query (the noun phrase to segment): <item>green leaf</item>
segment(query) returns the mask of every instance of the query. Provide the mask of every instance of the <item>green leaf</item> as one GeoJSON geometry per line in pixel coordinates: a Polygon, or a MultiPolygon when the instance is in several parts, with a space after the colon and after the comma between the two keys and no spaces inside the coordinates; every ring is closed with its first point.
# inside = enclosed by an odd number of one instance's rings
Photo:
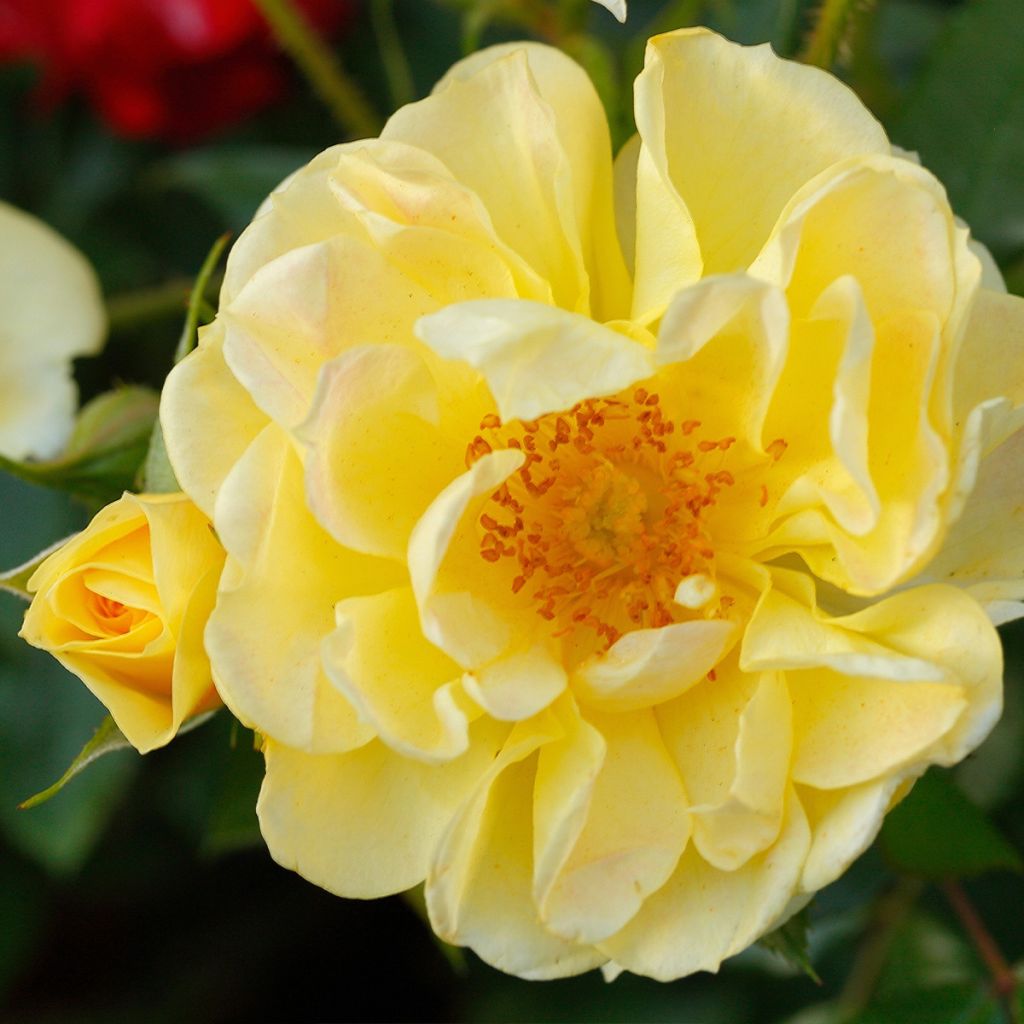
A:
{"type": "Polygon", "coordinates": [[[924,164],[944,182],[956,212],[968,222],[974,234],[992,248],[997,258],[1007,259],[1024,250],[1024,192],[1019,171],[1024,164],[1024,23],[1019,0],[976,0],[949,18],[945,31],[892,130],[895,143],[919,152],[924,164]]]}
{"type": "Polygon", "coordinates": [[[131,748],[131,746],[109,714],[101,723],[90,740],[85,745],[60,778],[50,786],[19,804],[19,809],[26,810],[44,803],[54,796],[73,778],[96,760],[110,753],[131,748]]]}
{"type": "Polygon", "coordinates": [[[817,984],[822,983],[810,960],[808,941],[808,915],[806,908],[790,918],[784,925],[761,938],[759,944],[780,957],[793,967],[801,971],[817,984]]]}
{"type": "Polygon", "coordinates": [[[889,814],[881,834],[881,848],[892,865],[899,870],[933,879],[955,876],[973,875],[996,869],[1021,870],[1023,866],[1020,855],[980,808],[969,800],[946,773],[932,770],[917,782],[909,796],[889,814]]]}
{"type": "Polygon", "coordinates": [[[98,395],[80,411],[68,448],[60,458],[43,462],[19,462],[0,456],[0,466],[19,479],[45,487],[69,492],[79,497],[106,502],[133,486],[140,466],[145,457],[158,408],[158,396],[151,389],[132,386],[98,395]]]}

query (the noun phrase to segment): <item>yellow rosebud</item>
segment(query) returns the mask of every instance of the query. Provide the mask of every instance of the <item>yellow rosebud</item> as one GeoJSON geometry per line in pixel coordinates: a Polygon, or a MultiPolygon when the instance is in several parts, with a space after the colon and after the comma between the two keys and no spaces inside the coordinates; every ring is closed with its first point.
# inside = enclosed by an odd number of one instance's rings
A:
{"type": "Polygon", "coordinates": [[[71,433],[77,395],[70,364],[73,358],[94,353],[100,348],[106,329],[106,317],[96,276],[82,254],[43,222],[0,201],[0,454],[12,459],[47,458],[59,454],[71,433]]]}
{"type": "Polygon", "coordinates": [[[126,495],[99,511],[88,527],[49,555],[27,583],[34,595],[20,635],[34,646],[47,651],[82,680],[108,710],[127,739],[143,754],[170,741],[186,719],[219,704],[203,643],[203,631],[212,608],[224,556],[206,519],[184,495],[126,495]]]}
{"type": "Polygon", "coordinates": [[[1001,710],[1001,650],[990,616],[1021,615],[1024,518],[1013,487],[1024,455],[1024,302],[1006,295],[990,261],[957,222],[935,177],[897,152],[852,92],[829,75],[696,29],[653,38],[635,91],[638,133],[612,164],[605,116],[586,74],[562,53],[537,45],[501,45],[458,63],[427,99],[397,111],[378,139],[328,149],[274,193],[231,252],[217,319],[169,379],[161,408],[169,455],[182,486],[214,520],[229,557],[205,639],[219,687],[233,711],[265,736],[267,774],[257,810],[275,859],[341,895],[374,898],[425,882],[427,910],[439,935],[524,978],[554,978],[602,965],[666,979],[716,967],[799,908],[868,846],[888,809],[931,764],[954,764],[983,739],[1001,710]]]}

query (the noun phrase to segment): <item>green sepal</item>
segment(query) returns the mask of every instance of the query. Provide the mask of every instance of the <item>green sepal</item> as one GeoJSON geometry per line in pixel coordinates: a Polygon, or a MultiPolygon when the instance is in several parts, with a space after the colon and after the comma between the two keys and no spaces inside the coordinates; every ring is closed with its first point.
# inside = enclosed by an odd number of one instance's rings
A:
{"type": "Polygon", "coordinates": [[[0,456],[0,468],[25,481],[44,487],[69,492],[78,497],[103,502],[111,500],[133,485],[146,453],[158,408],[158,396],[150,388],[127,386],[99,395],[81,409],[67,450],[58,459],[36,462],[21,462],[0,456]]]}
{"type": "Polygon", "coordinates": [[[19,804],[19,809],[26,810],[43,804],[54,796],[73,778],[96,760],[111,753],[130,748],[130,744],[109,714],[102,721],[92,737],[85,745],[60,778],[50,786],[19,804]]]}
{"type": "Polygon", "coordinates": [[[0,574],[0,590],[10,593],[26,601],[31,601],[33,595],[28,588],[28,582],[42,563],[53,553],[69,541],[74,534],[54,543],[21,565],[0,574]]]}
{"type": "MultiPolygon", "coordinates": [[[[20,810],[27,810],[38,806],[48,801],[64,788],[73,778],[94,762],[109,754],[126,749],[134,749],[110,715],[106,715],[91,738],[82,749],[59,779],[50,786],[27,799],[18,805],[20,810]]],[[[179,736],[186,733],[210,720],[217,712],[213,710],[196,716],[184,723],[178,731],[179,736]]]]}
{"type": "Polygon", "coordinates": [[[182,490],[169,460],[161,424],[159,418],[154,424],[147,454],[142,473],[144,490],[148,493],[175,493],[182,490]]]}
{"type": "Polygon", "coordinates": [[[823,982],[814,968],[810,958],[808,939],[808,916],[805,907],[780,927],[762,937],[759,941],[759,945],[780,957],[792,967],[801,971],[819,986],[823,982]]]}

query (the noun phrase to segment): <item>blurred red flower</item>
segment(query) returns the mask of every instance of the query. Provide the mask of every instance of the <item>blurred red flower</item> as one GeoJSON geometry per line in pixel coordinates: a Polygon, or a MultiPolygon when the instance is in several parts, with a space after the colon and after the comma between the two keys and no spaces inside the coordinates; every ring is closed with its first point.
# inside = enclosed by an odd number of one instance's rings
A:
{"type": "MultiPolygon", "coordinates": [[[[76,90],[84,93],[107,122],[120,134],[137,137],[160,137],[176,143],[191,142],[238,121],[280,97],[287,85],[287,69],[253,0],[0,0],[0,60],[28,58],[38,61],[44,70],[38,98],[49,106],[76,90]]],[[[295,0],[314,26],[323,33],[335,33],[350,20],[355,0],[295,0]]]]}

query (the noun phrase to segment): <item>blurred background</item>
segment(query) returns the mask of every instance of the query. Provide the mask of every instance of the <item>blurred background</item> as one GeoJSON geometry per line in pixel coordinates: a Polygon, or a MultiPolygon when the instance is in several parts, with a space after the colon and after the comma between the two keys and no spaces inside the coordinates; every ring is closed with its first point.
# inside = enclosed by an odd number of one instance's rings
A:
{"type": "MultiPolygon", "coordinates": [[[[44,806],[22,811],[16,805],[59,778],[104,716],[99,704],[53,661],[15,638],[24,606],[0,592],[0,1020],[36,1023],[286,1020],[616,1021],[991,1024],[1021,1019],[1024,976],[1024,689],[1024,629],[1007,627],[1007,711],[989,742],[955,772],[931,773],[892,817],[880,841],[810,908],[807,955],[818,980],[801,964],[800,936],[787,935],[788,956],[760,945],[727,964],[718,976],[702,975],[667,985],[625,976],[608,986],[598,974],[545,984],[519,982],[435,941],[411,898],[362,903],[334,898],[273,865],[261,843],[253,810],[262,771],[251,737],[223,714],[145,759],[125,750],[97,761],[44,806]]],[[[853,86],[900,146],[916,151],[947,186],[955,209],[995,254],[1013,291],[1024,294],[1024,11],[1017,0],[859,0],[844,33],[828,44],[813,34],[818,0],[632,0],[626,26],[585,0],[294,0],[348,94],[326,89],[305,57],[266,24],[282,4],[253,0],[0,0],[0,197],[43,218],[85,252],[101,278],[112,325],[105,352],[76,367],[84,401],[118,382],[159,388],[173,358],[192,281],[216,237],[242,229],[267,191],[321,148],[374,130],[395,106],[423,95],[455,59],[487,42],[529,36],[558,43],[588,68],[606,104],[617,145],[632,132],[630,93],[648,34],[688,24],[707,24],[742,42],[770,41],[778,52],[828,65],[853,86]]],[[[16,565],[88,521],[89,503],[0,473],[0,569],[16,565]]],[[[206,299],[216,302],[216,273],[206,299]]]]}

